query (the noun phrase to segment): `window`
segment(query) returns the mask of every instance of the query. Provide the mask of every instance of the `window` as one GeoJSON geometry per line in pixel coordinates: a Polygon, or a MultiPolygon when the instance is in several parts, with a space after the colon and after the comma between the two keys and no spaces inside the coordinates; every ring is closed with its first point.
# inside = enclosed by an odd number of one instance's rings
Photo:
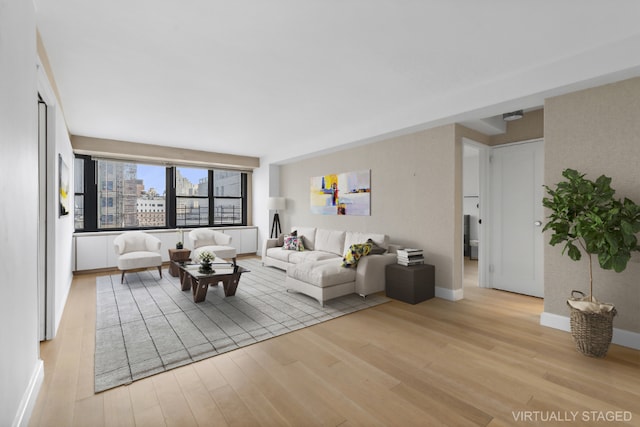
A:
{"type": "Polygon", "coordinates": [[[176,226],[181,227],[204,226],[209,225],[209,170],[203,169],[176,167],[175,172],[176,215],[176,226]]]}
{"type": "Polygon", "coordinates": [[[101,207],[113,207],[113,197],[104,197],[100,199],[101,207]]]}
{"type": "Polygon", "coordinates": [[[246,225],[247,187],[247,176],[245,172],[182,167],[169,167],[132,162],[103,159],[93,160],[90,156],[76,155],[75,166],[75,226],[77,231],[92,231],[126,229],[222,226],[227,225],[246,225]]]}
{"type": "Polygon", "coordinates": [[[97,229],[129,228],[166,227],[166,214],[165,210],[152,212],[144,207],[160,200],[164,201],[165,197],[166,177],[166,168],[162,166],[148,165],[137,163],[106,160],[97,160],[97,182],[98,191],[97,196],[99,209],[97,229]]]}
{"type": "Polygon", "coordinates": [[[244,223],[244,202],[243,192],[244,194],[243,175],[241,172],[233,171],[225,171],[215,170],[213,174],[214,175],[215,191],[213,202],[214,215],[213,220],[214,224],[231,224],[235,225],[244,223]]]}
{"type": "Polygon", "coordinates": [[[74,160],[74,213],[75,230],[83,230],[85,227],[84,211],[85,193],[85,169],[84,171],[85,163],[85,159],[81,157],[76,157],[74,160]]]}

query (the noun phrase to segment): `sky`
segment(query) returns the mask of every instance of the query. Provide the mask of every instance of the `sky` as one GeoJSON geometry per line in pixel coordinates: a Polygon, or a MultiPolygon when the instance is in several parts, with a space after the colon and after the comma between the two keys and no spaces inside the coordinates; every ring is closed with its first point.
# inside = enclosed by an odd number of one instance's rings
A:
{"type": "MultiPolygon", "coordinates": [[[[164,166],[152,165],[137,164],[137,175],[138,179],[143,179],[145,190],[146,191],[153,187],[160,195],[165,192],[166,169],[164,166]]],[[[192,183],[197,184],[200,178],[207,175],[207,169],[187,168],[179,168],[182,176],[187,177],[192,183]]]]}

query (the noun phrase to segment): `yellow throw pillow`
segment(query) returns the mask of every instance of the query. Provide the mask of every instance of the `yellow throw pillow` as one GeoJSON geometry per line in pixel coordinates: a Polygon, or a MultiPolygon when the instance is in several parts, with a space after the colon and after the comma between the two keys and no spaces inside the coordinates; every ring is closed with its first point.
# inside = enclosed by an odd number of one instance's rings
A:
{"type": "Polygon", "coordinates": [[[357,264],[360,258],[369,254],[371,250],[372,246],[370,243],[364,243],[360,244],[352,244],[343,257],[342,266],[348,268],[357,266],[357,264]]]}

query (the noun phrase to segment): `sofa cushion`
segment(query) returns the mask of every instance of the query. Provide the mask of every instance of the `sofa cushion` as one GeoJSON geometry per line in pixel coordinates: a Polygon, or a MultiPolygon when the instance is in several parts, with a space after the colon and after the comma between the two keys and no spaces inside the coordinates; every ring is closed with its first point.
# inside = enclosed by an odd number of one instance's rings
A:
{"type": "Polygon", "coordinates": [[[287,275],[298,280],[320,287],[327,287],[351,282],[355,281],[356,269],[343,268],[340,264],[340,259],[336,258],[314,262],[306,262],[289,266],[287,270],[287,275]]]}
{"type": "Polygon", "coordinates": [[[352,244],[345,254],[342,261],[342,267],[353,267],[357,266],[358,262],[361,257],[369,254],[371,250],[372,245],[369,243],[364,243],[360,244],[352,244]]]}
{"type": "Polygon", "coordinates": [[[195,229],[189,232],[189,239],[190,239],[194,249],[199,248],[205,246],[226,246],[230,245],[232,238],[231,236],[222,232],[205,228],[198,228],[200,229],[195,229]]]}
{"type": "Polygon", "coordinates": [[[267,249],[267,256],[284,262],[289,262],[289,258],[291,254],[298,253],[288,250],[286,250],[281,247],[273,247],[275,248],[271,248],[267,249]]]}
{"type": "Polygon", "coordinates": [[[292,227],[291,231],[297,231],[297,235],[302,238],[305,249],[310,250],[315,250],[315,242],[316,228],[312,227],[292,227]]]}
{"type": "Polygon", "coordinates": [[[377,245],[381,247],[386,249],[388,246],[388,236],[384,234],[371,233],[363,232],[357,232],[347,231],[345,236],[344,249],[343,254],[347,252],[351,245],[356,244],[365,243],[369,239],[373,240],[377,245]]]}
{"type": "Polygon", "coordinates": [[[286,236],[284,239],[283,249],[285,250],[300,251],[304,251],[305,248],[301,237],[295,236],[286,236]]]}
{"type": "Polygon", "coordinates": [[[343,250],[346,233],[344,231],[321,229],[317,229],[315,240],[315,250],[329,252],[339,256],[343,256],[343,250]]]}
{"type": "Polygon", "coordinates": [[[293,252],[289,257],[288,262],[295,264],[305,262],[319,261],[327,259],[334,259],[338,260],[341,258],[339,256],[328,252],[320,251],[306,251],[302,252],[293,252]]]}
{"type": "Polygon", "coordinates": [[[137,251],[133,252],[129,252],[120,256],[117,262],[118,269],[122,270],[126,270],[159,266],[162,264],[162,258],[159,253],[146,251],[137,251]]]}
{"type": "Polygon", "coordinates": [[[206,251],[213,252],[216,258],[221,258],[226,260],[236,258],[236,249],[230,246],[216,245],[208,245],[199,247],[193,250],[191,254],[191,259],[198,260],[201,253],[206,251]]]}
{"type": "Polygon", "coordinates": [[[374,255],[380,255],[385,253],[386,249],[382,247],[375,243],[372,239],[368,239],[366,243],[370,244],[371,245],[371,249],[369,253],[369,254],[374,255]]]}
{"type": "Polygon", "coordinates": [[[141,231],[128,231],[116,236],[113,241],[116,254],[121,255],[130,252],[150,251],[151,252],[160,252],[161,241],[156,237],[141,231]]]}
{"type": "Polygon", "coordinates": [[[132,234],[131,237],[125,240],[125,252],[147,251],[146,240],[143,234],[136,235],[138,234],[132,234]]]}

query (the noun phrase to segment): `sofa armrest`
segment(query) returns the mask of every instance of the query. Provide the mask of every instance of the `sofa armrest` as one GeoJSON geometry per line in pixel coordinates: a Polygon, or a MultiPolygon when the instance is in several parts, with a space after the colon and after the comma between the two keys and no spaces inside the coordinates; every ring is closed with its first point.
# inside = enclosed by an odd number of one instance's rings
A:
{"type": "Polygon", "coordinates": [[[386,253],[381,255],[370,255],[361,257],[358,263],[356,271],[356,281],[355,285],[357,294],[364,296],[385,290],[385,273],[386,265],[397,263],[397,255],[394,253],[386,253]]]}
{"type": "Polygon", "coordinates": [[[272,248],[277,247],[278,239],[276,238],[268,238],[270,239],[265,239],[263,243],[262,254],[263,259],[266,255],[268,249],[272,248]]]}

